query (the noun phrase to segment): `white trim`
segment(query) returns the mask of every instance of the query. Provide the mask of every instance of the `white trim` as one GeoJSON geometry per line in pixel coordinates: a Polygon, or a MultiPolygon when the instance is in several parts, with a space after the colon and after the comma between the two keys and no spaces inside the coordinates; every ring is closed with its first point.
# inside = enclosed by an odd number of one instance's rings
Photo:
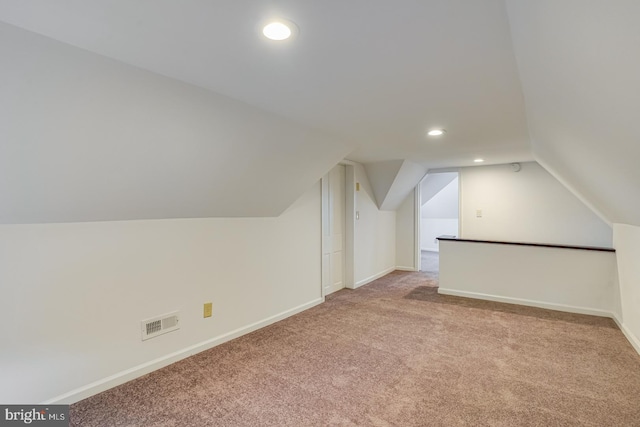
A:
{"type": "Polygon", "coordinates": [[[325,289],[325,296],[329,295],[333,293],[341,290],[346,288],[346,285],[345,287],[343,282],[341,285],[337,286],[333,285],[325,289]]]}
{"type": "Polygon", "coordinates": [[[634,348],[639,355],[640,353],[640,340],[623,324],[621,328],[621,330],[627,339],[634,348]]]}
{"type": "Polygon", "coordinates": [[[355,283],[354,289],[367,284],[384,276],[396,270],[396,267],[391,267],[383,271],[364,279],[359,281],[355,283]]]}
{"type": "Polygon", "coordinates": [[[607,317],[613,319],[626,338],[639,355],[640,353],[640,339],[631,332],[615,313],[604,310],[572,306],[524,299],[507,297],[464,291],[443,288],[439,288],[438,293],[445,295],[449,295],[514,304],[541,308],[574,313],[591,315],[603,317],[607,317]]]}
{"type": "Polygon", "coordinates": [[[209,349],[241,336],[249,333],[306,310],[324,302],[324,297],[314,300],[256,322],[202,342],[123,371],[76,389],[43,402],[41,404],[71,404],[129,381],[193,355],[209,349]]]}
{"type": "MultiPolygon", "coordinates": [[[[356,195],[355,186],[356,184],[355,163],[347,160],[343,160],[338,164],[345,167],[345,240],[343,274],[343,282],[346,288],[354,289],[355,273],[355,258],[354,254],[355,238],[355,217],[356,195]]],[[[331,270],[331,264],[327,267],[325,264],[325,256],[330,246],[328,240],[331,236],[324,236],[331,228],[330,224],[329,187],[329,171],[322,177],[321,192],[321,225],[322,233],[321,282],[321,294],[324,298],[331,286],[329,283],[332,277],[331,270]],[[328,268],[329,272],[325,272],[328,268]]]]}
{"type": "Polygon", "coordinates": [[[344,275],[344,283],[346,288],[352,288],[355,280],[355,223],[356,201],[356,193],[355,189],[356,183],[356,179],[355,168],[353,162],[345,163],[345,245],[343,273],[344,275]]]}
{"type": "Polygon", "coordinates": [[[459,173],[462,168],[460,167],[446,167],[442,168],[429,169],[426,174],[445,173],[453,172],[457,172],[459,173]]]}
{"type": "Polygon", "coordinates": [[[328,188],[329,178],[329,173],[326,173],[321,179],[321,255],[320,259],[321,267],[321,282],[320,286],[321,290],[321,297],[325,298],[327,288],[329,287],[329,281],[330,275],[324,271],[327,267],[325,264],[325,255],[328,251],[329,244],[326,235],[328,231],[328,225],[327,225],[329,216],[328,213],[329,206],[328,205],[329,192],[328,188]]]}
{"type": "Polygon", "coordinates": [[[419,270],[413,267],[401,266],[397,266],[396,265],[395,270],[412,272],[419,271],[419,270]]]}
{"type": "Polygon", "coordinates": [[[517,298],[508,297],[479,293],[449,289],[440,287],[437,292],[440,294],[464,297],[499,302],[521,305],[549,309],[559,311],[598,316],[603,317],[613,317],[613,313],[605,310],[596,309],[553,303],[517,298]]]}
{"type": "Polygon", "coordinates": [[[421,248],[422,241],[421,230],[423,217],[421,217],[422,201],[422,182],[429,174],[444,173],[457,173],[458,183],[458,214],[457,223],[458,227],[457,234],[458,237],[462,237],[462,180],[460,171],[461,168],[455,168],[447,168],[428,170],[424,177],[423,177],[415,188],[416,193],[415,198],[416,201],[414,233],[415,239],[415,246],[414,248],[417,267],[415,271],[419,271],[422,267],[421,251],[426,251],[439,253],[439,243],[435,243],[437,244],[436,248],[421,248]]]}
{"type": "Polygon", "coordinates": [[[421,200],[421,180],[414,188],[414,209],[413,213],[414,217],[414,263],[415,271],[419,271],[421,268],[421,200]]]}
{"type": "Polygon", "coordinates": [[[640,353],[640,339],[633,334],[624,324],[620,322],[615,313],[612,317],[619,327],[627,339],[639,355],[640,353]]]}
{"type": "MultiPolygon", "coordinates": [[[[463,195],[462,176],[461,172],[457,170],[458,186],[458,232],[457,237],[461,238],[463,235],[463,220],[462,222],[463,214],[463,195]]],[[[439,247],[439,241],[438,244],[439,247]]]]}
{"type": "Polygon", "coordinates": [[[615,313],[611,313],[611,317],[620,329],[622,330],[622,323],[618,317],[615,313]]]}

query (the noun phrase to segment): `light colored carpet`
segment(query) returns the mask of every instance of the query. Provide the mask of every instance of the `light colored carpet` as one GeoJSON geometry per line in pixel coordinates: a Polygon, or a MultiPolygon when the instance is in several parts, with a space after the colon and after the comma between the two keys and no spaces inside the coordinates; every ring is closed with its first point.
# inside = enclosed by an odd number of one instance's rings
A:
{"type": "Polygon", "coordinates": [[[423,273],[395,272],[355,291],[343,290],[329,296],[326,303],[278,323],[189,358],[71,406],[71,419],[74,426],[472,426],[640,426],[640,358],[611,320],[600,318],[438,295],[435,291],[436,282],[423,273]]]}
{"type": "Polygon", "coordinates": [[[426,273],[429,278],[437,279],[439,275],[439,253],[431,251],[421,251],[421,263],[420,270],[425,273],[426,273]]]}

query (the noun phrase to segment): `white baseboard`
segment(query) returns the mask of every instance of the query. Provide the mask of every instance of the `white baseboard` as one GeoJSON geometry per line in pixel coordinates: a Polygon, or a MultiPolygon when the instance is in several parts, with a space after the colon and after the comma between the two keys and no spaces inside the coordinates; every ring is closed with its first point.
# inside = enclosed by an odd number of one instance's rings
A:
{"type": "Polygon", "coordinates": [[[458,296],[513,304],[535,307],[567,312],[605,317],[614,317],[611,312],[604,310],[573,306],[555,303],[549,303],[540,301],[500,296],[494,295],[449,289],[440,287],[438,293],[446,295],[458,296]]]}
{"type": "Polygon", "coordinates": [[[343,289],[348,288],[347,286],[342,286],[336,287],[334,286],[330,286],[324,289],[324,295],[326,296],[343,289]]]}
{"type": "Polygon", "coordinates": [[[396,265],[395,270],[413,272],[418,271],[420,270],[413,267],[397,266],[396,265]]]}
{"type": "Polygon", "coordinates": [[[259,321],[183,349],[115,374],[53,398],[46,401],[41,404],[69,404],[74,403],[154,371],[183,359],[269,325],[315,306],[324,302],[324,298],[319,298],[259,321]]]}
{"type": "Polygon", "coordinates": [[[614,316],[614,319],[627,339],[639,355],[640,353],[640,339],[636,336],[622,323],[614,316]]]}
{"type": "MultiPolygon", "coordinates": [[[[238,329],[137,366],[42,402],[42,404],[71,404],[132,380],[178,361],[269,325],[325,302],[323,297],[314,300],[238,329]]],[[[439,288],[438,292],[442,294],[516,304],[576,313],[593,315],[612,318],[636,351],[640,354],[640,341],[618,318],[615,314],[607,311],[523,299],[498,296],[443,288],[439,288]]],[[[388,269],[361,281],[357,282],[356,287],[365,285],[401,267],[388,269]]]]}
{"type": "Polygon", "coordinates": [[[614,312],[613,314],[612,312],[611,317],[620,329],[622,330],[623,326],[622,327],[622,323],[618,317],[614,312]]]}
{"type": "Polygon", "coordinates": [[[631,332],[615,313],[604,310],[579,307],[561,304],[549,303],[539,301],[499,296],[479,293],[442,288],[438,288],[438,293],[446,295],[458,296],[500,302],[529,306],[554,310],[582,314],[592,315],[612,318],[637,353],[640,354],[640,339],[631,332]]]}
{"type": "Polygon", "coordinates": [[[392,267],[385,270],[360,281],[356,282],[353,288],[355,288],[354,289],[367,284],[384,276],[387,274],[396,270],[396,267],[392,267]]]}

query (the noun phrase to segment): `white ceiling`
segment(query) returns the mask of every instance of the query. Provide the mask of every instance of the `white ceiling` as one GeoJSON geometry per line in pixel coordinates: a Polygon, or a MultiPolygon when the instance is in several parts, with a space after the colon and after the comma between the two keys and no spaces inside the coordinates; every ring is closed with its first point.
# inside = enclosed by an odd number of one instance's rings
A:
{"type": "MultiPolygon", "coordinates": [[[[348,0],[305,1],[195,0],[0,0],[0,21],[133,66],[128,70],[113,64],[53,45],[52,61],[65,83],[74,75],[72,64],[98,67],[90,86],[96,88],[104,78],[112,85],[140,80],[151,94],[156,83],[163,88],[157,114],[147,119],[171,130],[171,126],[160,118],[171,117],[169,98],[174,92],[193,109],[198,102],[191,85],[201,88],[209,109],[224,111],[230,97],[243,103],[246,110],[232,123],[250,122],[222,145],[216,138],[234,130],[208,129],[208,118],[203,113],[193,138],[185,138],[192,149],[181,165],[172,165],[176,196],[167,198],[165,210],[148,207],[162,217],[174,217],[173,207],[190,194],[184,206],[196,206],[198,197],[223,197],[231,212],[211,206],[201,209],[186,209],[177,216],[270,215],[279,213],[347,151],[347,158],[364,163],[409,162],[425,169],[470,166],[477,156],[489,164],[536,160],[608,221],[640,225],[640,129],[637,125],[640,94],[640,3],[636,0],[587,1],[583,0],[348,0]],[[260,24],[270,17],[284,17],[298,24],[300,31],[296,39],[282,43],[269,42],[260,35],[260,24]],[[261,179],[279,191],[282,200],[266,211],[236,197],[261,179]],[[245,173],[222,185],[223,171],[243,161],[245,173]],[[446,127],[446,135],[435,140],[424,137],[430,127],[446,127]],[[188,84],[162,83],[139,68],[188,84]],[[259,123],[271,123],[260,144],[249,140],[260,134],[259,123]],[[212,157],[223,167],[217,174],[206,169],[212,157]],[[305,131],[314,135],[302,144],[295,143],[305,131]]],[[[38,73],[32,62],[22,79],[24,57],[45,48],[43,43],[6,29],[22,41],[7,41],[7,50],[23,65],[5,62],[0,68],[3,118],[18,114],[13,101],[21,98],[12,79],[27,87],[32,77],[44,90],[60,83],[46,75],[46,63],[38,73]]],[[[63,146],[71,137],[76,145],[89,138],[85,161],[122,135],[120,131],[93,139],[103,124],[96,118],[128,99],[115,97],[111,105],[84,105],[88,131],[54,128],[55,138],[41,141],[46,133],[33,134],[30,143],[63,146]]],[[[22,151],[21,138],[35,130],[27,123],[0,126],[0,137],[14,144],[2,160],[17,171],[36,163],[22,151]]],[[[147,187],[136,182],[133,162],[118,186],[135,188],[115,204],[144,199],[163,163],[154,159],[144,170],[147,187]]],[[[156,137],[167,133],[136,122],[124,113],[119,125],[136,127],[136,134],[125,141],[140,151],[153,150],[156,137]]],[[[33,89],[20,118],[50,114],[39,102],[44,98],[33,89]]],[[[68,84],[57,89],[58,98],[69,90],[80,100],[84,86],[68,84]]],[[[192,127],[186,113],[175,136],[182,140],[192,127]]],[[[158,100],[145,93],[142,112],[150,109],[158,100]]],[[[0,174],[5,186],[26,177],[0,174]]],[[[70,169],[68,182],[77,182],[82,171],[70,169]]],[[[111,152],[109,166],[116,167],[123,157],[111,152]]],[[[105,219],[148,216],[123,213],[105,219]]],[[[106,183],[103,191],[117,193],[118,188],[106,183]]],[[[70,144],[66,154],[78,156],[70,144]]],[[[98,201],[90,207],[102,213],[98,201]]],[[[97,181],[108,182],[106,171],[97,181]]],[[[85,167],[96,170],[97,161],[85,167]]]]}
{"type": "Polygon", "coordinates": [[[640,0],[585,1],[581,0],[514,0],[507,2],[516,54],[525,95],[534,155],[539,162],[578,195],[608,222],[640,225],[640,0]]]}
{"type": "Polygon", "coordinates": [[[447,186],[455,179],[458,178],[458,173],[454,172],[443,172],[441,173],[431,173],[425,176],[421,182],[421,203],[423,206],[447,186]]]}
{"type": "Polygon", "coordinates": [[[505,7],[502,0],[441,0],[392,2],[384,0],[317,1],[195,0],[121,0],[99,1],[73,0],[1,0],[0,20],[99,54],[220,93],[334,135],[358,148],[347,157],[360,163],[406,158],[430,168],[469,165],[480,155],[490,163],[532,160],[522,94],[510,37],[505,7]],[[294,21],[300,29],[297,39],[283,43],[270,42],[260,35],[260,24],[270,17],[283,17],[294,21]],[[442,138],[427,141],[424,134],[429,127],[444,127],[449,132],[442,138]]]}
{"type": "Polygon", "coordinates": [[[325,134],[230,98],[100,56],[7,24],[0,23],[0,223],[34,223],[176,218],[278,216],[353,148],[325,134]]]}

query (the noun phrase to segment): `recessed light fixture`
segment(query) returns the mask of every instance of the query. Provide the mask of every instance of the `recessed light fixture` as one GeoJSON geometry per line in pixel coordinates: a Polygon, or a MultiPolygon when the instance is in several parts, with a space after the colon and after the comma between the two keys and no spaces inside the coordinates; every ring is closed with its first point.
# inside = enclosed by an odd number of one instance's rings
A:
{"type": "Polygon", "coordinates": [[[443,129],[433,129],[431,130],[430,130],[426,133],[430,136],[439,136],[443,135],[446,131],[443,129]]]}
{"type": "Polygon", "coordinates": [[[477,158],[475,159],[474,160],[475,163],[480,163],[484,162],[484,159],[480,158],[477,158]]]}
{"type": "Polygon", "coordinates": [[[271,21],[263,27],[262,32],[264,36],[271,40],[278,41],[282,41],[290,38],[296,32],[297,28],[295,24],[289,21],[280,19],[271,21]]]}

